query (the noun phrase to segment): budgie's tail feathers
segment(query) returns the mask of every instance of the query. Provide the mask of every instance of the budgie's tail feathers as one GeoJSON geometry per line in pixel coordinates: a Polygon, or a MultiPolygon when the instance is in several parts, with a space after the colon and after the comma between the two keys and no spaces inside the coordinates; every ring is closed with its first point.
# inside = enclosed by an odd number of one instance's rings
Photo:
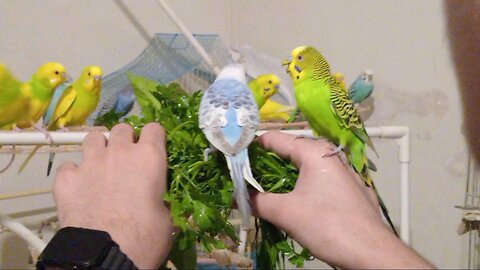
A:
{"type": "Polygon", "coordinates": [[[256,189],[260,192],[262,193],[266,192],[264,190],[258,182],[254,178],[252,173],[248,156],[248,153],[245,164],[245,165],[243,168],[243,176],[245,180],[249,183],[256,189]]]}
{"type": "Polygon", "coordinates": [[[241,213],[243,226],[246,231],[251,229],[250,221],[251,213],[251,208],[249,202],[249,196],[246,184],[244,180],[244,168],[246,164],[244,160],[238,155],[231,157],[225,155],[227,163],[233,183],[234,187],[234,193],[238,209],[241,213]]]}
{"type": "Polygon", "coordinates": [[[49,176],[51,171],[55,155],[55,153],[54,152],[50,152],[49,155],[49,157],[47,169],[47,176],[49,176]]]}
{"type": "Polygon", "coordinates": [[[397,237],[399,236],[391,219],[389,215],[389,212],[381,197],[376,188],[372,180],[368,174],[368,172],[365,176],[365,174],[361,177],[365,179],[365,183],[372,188],[375,193],[376,196],[380,206],[383,216],[385,220],[389,225],[394,233],[397,237]]]}

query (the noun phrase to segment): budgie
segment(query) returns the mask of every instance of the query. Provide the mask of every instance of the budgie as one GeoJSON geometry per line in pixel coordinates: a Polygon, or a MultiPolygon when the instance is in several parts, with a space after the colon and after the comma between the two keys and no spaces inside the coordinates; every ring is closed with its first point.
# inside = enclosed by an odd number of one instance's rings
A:
{"type": "Polygon", "coordinates": [[[375,149],[365,129],[363,122],[356,110],[354,105],[330,71],[329,64],[319,51],[310,46],[301,46],[296,48],[292,51],[291,60],[287,60],[283,63],[287,66],[287,71],[293,80],[296,99],[299,108],[316,134],[324,137],[338,146],[325,156],[330,156],[340,152],[343,148],[349,162],[354,169],[361,177],[365,184],[375,190],[383,213],[385,217],[395,233],[396,233],[392,222],[389,217],[388,212],[379,195],[369,174],[369,161],[366,154],[366,145],[370,146],[376,153],[375,149]]]}
{"type": "Polygon", "coordinates": [[[64,82],[67,76],[65,67],[58,63],[51,62],[43,65],[34,73],[30,81],[23,83],[17,80],[4,65],[0,65],[0,129],[10,129],[34,127],[36,123],[47,108],[55,88],[59,85],[64,82]]]}
{"type": "MultiPolygon", "coordinates": [[[[133,107],[136,97],[133,89],[131,84],[127,84],[124,88],[117,93],[111,100],[107,100],[100,105],[102,106],[100,111],[96,119],[100,119],[104,115],[108,113],[115,113],[120,118],[126,115],[130,112],[133,107]]],[[[97,121],[95,123],[96,126],[98,124],[97,121]]]]}
{"type": "MultiPolygon", "coordinates": [[[[96,66],[87,66],[82,72],[79,78],[73,84],[71,81],[64,83],[57,88],[46,113],[43,117],[43,124],[49,130],[65,129],[71,126],[79,126],[84,125],[88,116],[95,110],[99,100],[101,87],[101,81],[102,71],[100,67],[96,66]]],[[[49,153],[49,161],[47,171],[47,176],[49,175],[54,159],[54,152],[49,153]]],[[[26,159],[18,171],[22,171],[30,159],[34,154],[38,148],[37,146],[26,159]]]]}
{"type": "Polygon", "coordinates": [[[252,92],[258,107],[260,110],[265,103],[269,98],[278,92],[280,81],[279,77],[274,74],[264,74],[258,76],[254,79],[250,81],[248,85],[252,92]]]}
{"type": "Polygon", "coordinates": [[[281,104],[270,99],[268,99],[262,107],[261,107],[259,111],[260,119],[262,121],[277,121],[279,120],[288,121],[290,117],[290,115],[295,109],[295,107],[281,104]]]}
{"type": "Polygon", "coordinates": [[[22,94],[27,100],[28,104],[27,108],[17,123],[18,128],[23,128],[34,127],[38,121],[46,111],[49,105],[55,89],[67,79],[66,70],[64,66],[58,63],[51,62],[41,66],[33,76],[31,80],[21,85],[22,94]]]}
{"type": "Polygon", "coordinates": [[[371,95],[374,88],[373,79],[373,71],[369,69],[367,69],[358,76],[357,78],[348,89],[348,96],[352,101],[355,104],[361,103],[362,101],[366,99],[371,95]]]}
{"type": "Polygon", "coordinates": [[[334,76],[337,82],[342,86],[342,90],[347,91],[347,88],[346,87],[344,74],[340,72],[336,72],[335,74],[334,72],[334,76]]]}
{"type": "Polygon", "coordinates": [[[212,147],[205,150],[205,159],[214,148],[220,150],[225,156],[230,173],[234,186],[237,205],[242,215],[243,229],[250,230],[250,223],[251,209],[249,203],[249,197],[244,179],[261,192],[265,191],[253,177],[250,166],[248,154],[248,147],[255,135],[256,128],[259,124],[258,108],[256,104],[253,96],[247,85],[245,71],[244,67],[239,64],[231,64],[224,67],[214,82],[205,92],[201,101],[199,115],[199,125],[212,147]]]}
{"type": "Polygon", "coordinates": [[[15,128],[18,120],[21,115],[26,108],[27,105],[26,100],[23,96],[21,91],[21,87],[22,83],[15,78],[7,68],[5,65],[0,63],[0,129],[5,129],[9,130],[15,128]]]}
{"type": "Polygon", "coordinates": [[[52,130],[63,129],[72,126],[80,126],[84,125],[88,117],[97,107],[100,97],[101,85],[102,69],[97,66],[87,66],[82,72],[80,76],[72,85],[65,89],[65,91],[60,98],[51,119],[48,123],[48,130],[52,130]]]}

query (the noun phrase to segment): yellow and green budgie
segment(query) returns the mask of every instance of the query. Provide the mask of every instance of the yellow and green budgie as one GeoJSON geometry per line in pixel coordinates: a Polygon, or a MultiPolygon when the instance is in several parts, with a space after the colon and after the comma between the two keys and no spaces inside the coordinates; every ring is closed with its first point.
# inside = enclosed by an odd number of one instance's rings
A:
{"type": "Polygon", "coordinates": [[[47,108],[56,87],[65,81],[67,76],[65,67],[58,63],[51,62],[43,65],[34,73],[30,81],[23,83],[17,80],[6,67],[6,66],[0,63],[0,129],[10,129],[34,127],[47,108]]]}
{"type": "Polygon", "coordinates": [[[381,208],[386,219],[396,234],[392,221],[389,217],[388,212],[379,195],[369,174],[369,170],[372,166],[366,154],[366,145],[375,151],[374,147],[366,131],[363,123],[353,104],[340,84],[330,70],[329,64],[319,51],[310,46],[301,46],[293,49],[290,60],[286,60],[283,64],[287,66],[287,70],[293,81],[297,105],[316,134],[326,138],[337,146],[328,156],[344,151],[350,164],[361,177],[367,186],[372,187],[375,191],[379,200],[381,208]]]}
{"type": "MultiPolygon", "coordinates": [[[[85,125],[87,119],[92,112],[94,112],[100,99],[102,70],[99,66],[86,66],[83,70],[79,78],[71,85],[66,87],[58,100],[58,104],[52,104],[51,107],[52,114],[47,113],[46,125],[48,130],[65,129],[72,126],[81,126],[85,125]]],[[[47,169],[47,176],[49,175],[52,167],[54,157],[54,153],[52,151],[49,155],[49,161],[47,169]]]]}
{"type": "Polygon", "coordinates": [[[100,99],[102,69],[97,66],[89,66],[84,68],[79,78],[70,86],[65,89],[57,104],[55,104],[53,114],[47,124],[48,130],[52,130],[63,129],[72,126],[80,126],[84,125],[88,117],[96,108],[100,99]]]}
{"type": "Polygon", "coordinates": [[[35,127],[35,125],[40,119],[47,109],[49,105],[55,89],[58,86],[66,80],[67,76],[65,67],[59,63],[52,62],[42,65],[32,77],[31,80],[21,85],[21,91],[23,96],[27,101],[27,108],[17,123],[17,127],[24,128],[35,127]]]}

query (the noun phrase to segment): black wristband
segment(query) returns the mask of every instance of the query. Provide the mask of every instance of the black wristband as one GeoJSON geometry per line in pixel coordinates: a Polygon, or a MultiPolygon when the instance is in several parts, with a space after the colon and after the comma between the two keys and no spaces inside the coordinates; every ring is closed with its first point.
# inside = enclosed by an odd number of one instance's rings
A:
{"type": "Polygon", "coordinates": [[[66,227],[59,230],[40,255],[36,265],[37,269],[61,268],[64,269],[138,269],[130,259],[120,250],[119,246],[115,243],[107,232],[82,228],[70,227],[66,227]]]}
{"type": "Polygon", "coordinates": [[[104,261],[100,267],[100,269],[134,269],[134,270],[138,269],[134,264],[124,253],[120,251],[118,245],[111,248],[110,251],[104,261]]]}

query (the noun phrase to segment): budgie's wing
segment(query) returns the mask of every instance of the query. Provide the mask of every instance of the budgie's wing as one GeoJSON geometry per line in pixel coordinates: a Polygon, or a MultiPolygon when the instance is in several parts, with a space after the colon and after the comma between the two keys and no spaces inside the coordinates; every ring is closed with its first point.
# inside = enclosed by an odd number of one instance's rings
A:
{"type": "Polygon", "coordinates": [[[12,101],[11,96],[6,92],[12,93],[12,91],[7,91],[9,90],[16,89],[20,89],[21,84],[22,84],[19,80],[15,78],[8,68],[3,64],[0,63],[0,93],[3,93],[2,98],[0,98],[0,107],[2,107],[10,105],[12,101]]]}
{"type": "Polygon", "coordinates": [[[120,114],[125,115],[131,110],[134,104],[136,97],[133,88],[131,84],[129,84],[118,94],[116,103],[115,104],[115,112],[120,114]]]}
{"type": "Polygon", "coordinates": [[[365,129],[364,124],[355,108],[353,102],[347,97],[345,92],[343,91],[338,83],[330,83],[331,97],[331,104],[332,110],[337,117],[341,126],[348,128],[358,137],[365,143],[372,148],[373,151],[378,155],[370,138],[365,129]]]}
{"type": "Polygon", "coordinates": [[[348,96],[351,100],[353,96],[354,96],[358,89],[358,77],[351,85],[348,89],[348,96]]]}
{"type": "Polygon", "coordinates": [[[69,86],[61,97],[57,106],[54,112],[53,117],[54,118],[49,125],[50,126],[54,124],[58,119],[66,114],[74,102],[77,96],[77,92],[74,86],[70,87],[69,86]]]}
{"type": "Polygon", "coordinates": [[[52,123],[54,113],[57,106],[58,105],[61,98],[65,92],[67,88],[71,87],[71,83],[63,83],[55,89],[55,90],[48,108],[46,112],[43,117],[43,126],[47,126],[52,123]]]}
{"type": "Polygon", "coordinates": [[[218,149],[224,153],[232,156],[248,146],[254,136],[255,130],[259,123],[258,109],[254,100],[246,85],[234,80],[219,80],[206,90],[200,106],[199,126],[204,130],[209,141],[218,149]],[[238,128],[239,133],[235,133],[237,129],[222,129],[230,125],[235,124],[238,128]],[[235,115],[234,123],[228,118],[229,112],[235,115]]]}

